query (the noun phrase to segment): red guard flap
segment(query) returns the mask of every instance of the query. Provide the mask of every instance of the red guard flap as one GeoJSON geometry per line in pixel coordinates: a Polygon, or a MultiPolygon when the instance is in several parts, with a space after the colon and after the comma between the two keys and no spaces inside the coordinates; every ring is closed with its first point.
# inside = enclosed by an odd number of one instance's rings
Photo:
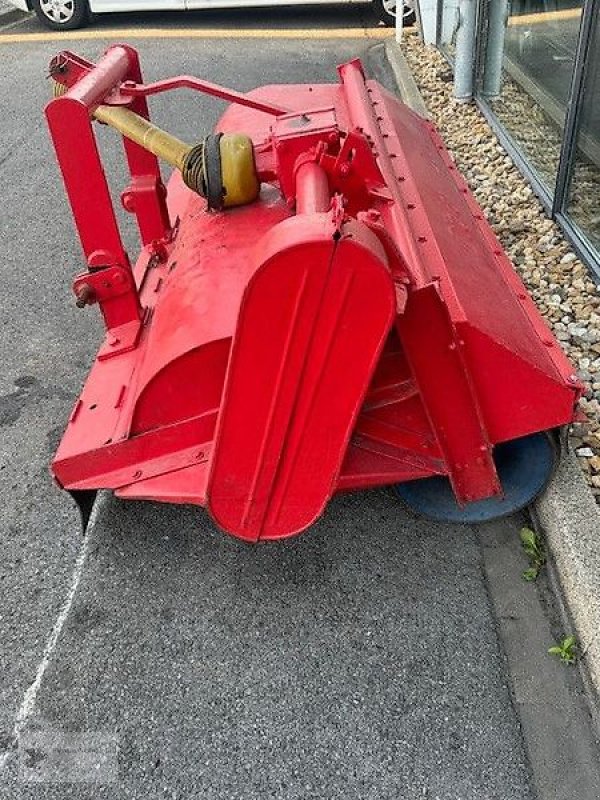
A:
{"type": "Polygon", "coordinates": [[[393,285],[379,240],[363,225],[354,221],[344,224],[341,238],[336,240],[329,214],[312,214],[287,219],[269,232],[259,246],[264,256],[245,293],[236,330],[220,414],[208,490],[208,507],[219,526],[249,541],[293,535],[310,525],[322,512],[334,489],[352,430],[395,312],[393,285]]]}

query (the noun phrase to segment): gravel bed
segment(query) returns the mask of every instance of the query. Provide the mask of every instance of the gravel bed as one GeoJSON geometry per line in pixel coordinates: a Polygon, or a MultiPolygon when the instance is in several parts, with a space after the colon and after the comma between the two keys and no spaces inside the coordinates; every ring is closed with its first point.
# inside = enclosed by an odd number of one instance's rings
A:
{"type": "Polygon", "coordinates": [[[559,228],[546,214],[540,202],[500,144],[482,115],[474,105],[453,100],[450,67],[438,50],[424,46],[415,35],[403,40],[403,51],[431,115],[452,155],[506,251],[556,337],[576,367],[587,388],[580,406],[588,417],[588,423],[573,425],[571,441],[597,502],[600,503],[600,287],[594,283],[587,268],[575,255],[559,228]]]}

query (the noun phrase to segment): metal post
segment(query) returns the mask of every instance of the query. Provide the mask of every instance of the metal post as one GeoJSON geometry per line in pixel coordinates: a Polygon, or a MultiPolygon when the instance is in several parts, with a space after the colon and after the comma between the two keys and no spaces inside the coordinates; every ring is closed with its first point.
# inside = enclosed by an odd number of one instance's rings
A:
{"type": "Polygon", "coordinates": [[[459,0],[459,15],[456,42],[454,73],[454,95],[457,99],[467,101],[472,99],[475,57],[476,31],[476,0],[459,0]]]}
{"type": "Polygon", "coordinates": [[[417,7],[417,14],[419,21],[423,42],[427,45],[435,45],[437,38],[437,28],[438,6],[437,0],[414,0],[417,7]]]}
{"type": "Polygon", "coordinates": [[[403,4],[400,0],[396,0],[395,32],[395,41],[400,44],[402,40],[403,22],[403,4]]]}
{"type": "Polygon", "coordinates": [[[487,39],[485,53],[485,60],[482,89],[483,96],[490,99],[498,97],[500,93],[505,34],[508,17],[508,0],[492,0],[487,4],[488,18],[487,39]]]}
{"type": "MultiPolygon", "coordinates": [[[[133,200],[133,206],[143,246],[150,244],[155,240],[163,239],[170,227],[169,213],[166,202],[166,194],[157,157],[143,147],[124,137],[123,144],[131,178],[129,198],[133,200]]],[[[138,54],[133,48],[125,47],[129,54],[130,67],[126,78],[137,83],[142,83],[142,75],[138,54]]],[[[149,111],[146,97],[132,98],[129,109],[144,119],[149,119],[149,111]]]]}
{"type": "Polygon", "coordinates": [[[323,167],[314,162],[306,162],[299,167],[296,173],[296,212],[300,214],[325,213],[329,208],[331,200],[327,175],[323,167]]]}

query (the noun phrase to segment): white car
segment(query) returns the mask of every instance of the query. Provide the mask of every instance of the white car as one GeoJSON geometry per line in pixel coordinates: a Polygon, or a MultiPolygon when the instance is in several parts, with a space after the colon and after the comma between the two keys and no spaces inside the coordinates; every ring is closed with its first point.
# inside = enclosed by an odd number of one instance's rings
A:
{"type": "MultiPolygon", "coordinates": [[[[176,11],[271,6],[294,5],[371,2],[378,16],[386,25],[394,26],[396,16],[396,0],[283,0],[277,3],[267,0],[9,0],[11,4],[24,11],[33,11],[44,25],[55,30],[71,30],[86,25],[91,15],[109,12],[160,11],[176,11]]],[[[412,25],[416,19],[412,0],[408,0],[404,7],[404,26],[412,25]]]]}

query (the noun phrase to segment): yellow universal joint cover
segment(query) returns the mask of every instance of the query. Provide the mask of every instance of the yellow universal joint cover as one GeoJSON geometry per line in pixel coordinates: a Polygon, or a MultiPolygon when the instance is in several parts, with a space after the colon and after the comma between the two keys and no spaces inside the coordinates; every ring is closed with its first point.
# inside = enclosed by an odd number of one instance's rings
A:
{"type": "Polygon", "coordinates": [[[223,192],[223,207],[231,207],[243,205],[254,201],[259,194],[260,186],[255,165],[252,141],[247,135],[236,133],[234,134],[223,134],[219,139],[219,147],[221,163],[221,172],[223,192]]]}

